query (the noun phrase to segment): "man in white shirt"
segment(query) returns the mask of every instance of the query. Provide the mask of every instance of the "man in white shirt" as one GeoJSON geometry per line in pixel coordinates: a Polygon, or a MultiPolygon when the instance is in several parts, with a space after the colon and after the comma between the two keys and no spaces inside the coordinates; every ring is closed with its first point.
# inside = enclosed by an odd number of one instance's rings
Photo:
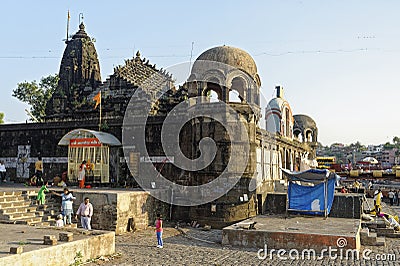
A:
{"type": "Polygon", "coordinates": [[[5,161],[0,161],[0,184],[3,180],[3,182],[6,182],[6,168],[4,162],[5,161]]]}
{"type": "Polygon", "coordinates": [[[76,213],[76,220],[78,215],[82,216],[81,217],[81,224],[84,229],[91,230],[91,224],[90,226],[91,218],[93,215],[93,207],[91,203],[88,201],[91,201],[87,197],[83,200],[85,201],[81,203],[76,213]]]}
{"type": "Polygon", "coordinates": [[[390,201],[390,205],[393,206],[394,199],[394,195],[395,195],[393,191],[391,189],[388,194],[389,199],[390,201]]]}

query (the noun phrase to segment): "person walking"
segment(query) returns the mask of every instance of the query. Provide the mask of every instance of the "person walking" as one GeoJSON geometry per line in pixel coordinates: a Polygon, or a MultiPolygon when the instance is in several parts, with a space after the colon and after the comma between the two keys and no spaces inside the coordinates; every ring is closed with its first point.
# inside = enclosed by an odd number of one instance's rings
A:
{"type": "Polygon", "coordinates": [[[163,242],[162,238],[163,228],[163,224],[161,216],[161,214],[157,214],[157,219],[155,223],[156,229],[156,235],[158,244],[157,247],[159,248],[163,248],[163,242]]]}
{"type": "Polygon", "coordinates": [[[381,201],[383,197],[381,189],[377,189],[374,193],[374,199],[373,197],[374,202],[374,206],[376,214],[379,214],[381,209],[381,201]]]}
{"type": "Polygon", "coordinates": [[[40,189],[37,196],[37,201],[39,205],[44,205],[45,203],[45,193],[49,191],[47,187],[48,183],[46,182],[40,189]]]}
{"type": "Polygon", "coordinates": [[[87,197],[83,200],[85,201],[81,203],[76,213],[75,217],[77,220],[79,214],[79,216],[80,216],[82,228],[89,230],[91,230],[91,218],[93,215],[93,207],[88,197],[87,197]]]}
{"type": "Polygon", "coordinates": [[[0,183],[2,182],[6,182],[6,168],[4,162],[5,161],[0,161],[0,183]]]}
{"type": "Polygon", "coordinates": [[[73,200],[77,199],[71,194],[68,188],[64,188],[64,193],[60,194],[55,192],[51,192],[54,194],[58,196],[61,196],[62,200],[62,212],[64,219],[64,224],[70,224],[72,223],[71,219],[72,221],[71,217],[73,213],[73,200]]]}
{"type": "Polygon", "coordinates": [[[36,184],[37,187],[39,187],[43,185],[43,164],[42,157],[40,156],[38,156],[38,160],[35,163],[35,175],[37,179],[36,184]]]}
{"type": "Polygon", "coordinates": [[[390,201],[390,205],[393,206],[394,200],[394,193],[391,189],[388,194],[389,199],[390,201]]]}
{"type": "Polygon", "coordinates": [[[400,195],[400,190],[397,190],[397,196],[398,194],[397,199],[398,199],[397,202],[397,206],[399,206],[400,204],[400,197],[399,199],[400,195]]]}
{"type": "Polygon", "coordinates": [[[84,186],[85,181],[86,169],[87,165],[86,167],[86,161],[84,160],[79,167],[78,178],[79,184],[79,188],[84,188],[85,184],[84,186]]]}

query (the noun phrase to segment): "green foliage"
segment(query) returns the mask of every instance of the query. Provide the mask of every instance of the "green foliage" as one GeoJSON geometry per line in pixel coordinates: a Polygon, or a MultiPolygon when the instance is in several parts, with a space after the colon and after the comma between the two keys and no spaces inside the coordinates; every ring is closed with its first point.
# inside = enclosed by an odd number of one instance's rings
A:
{"type": "Polygon", "coordinates": [[[75,266],[82,265],[83,263],[83,256],[81,251],[78,251],[75,256],[74,258],[74,262],[69,265],[71,266],[75,266]]]}
{"type": "Polygon", "coordinates": [[[349,147],[357,151],[363,151],[367,150],[367,148],[364,144],[363,146],[358,140],[356,143],[353,143],[349,145],[349,147]]]}
{"type": "Polygon", "coordinates": [[[103,131],[105,131],[109,129],[109,125],[108,125],[107,121],[105,121],[101,124],[100,129],[103,131]]]}
{"type": "Polygon", "coordinates": [[[49,101],[57,86],[59,78],[57,74],[53,75],[50,75],[46,77],[42,77],[38,85],[36,81],[29,82],[25,81],[17,84],[17,88],[13,90],[12,96],[16,97],[17,99],[30,105],[30,111],[34,117],[36,117],[40,122],[45,116],[45,108],[48,101],[49,101]]]}
{"type": "Polygon", "coordinates": [[[0,124],[3,124],[4,122],[4,113],[1,113],[0,111],[0,124]]]}
{"type": "Polygon", "coordinates": [[[384,148],[387,149],[392,149],[396,146],[388,142],[387,141],[384,145],[384,148]]]}
{"type": "Polygon", "coordinates": [[[393,143],[387,142],[384,144],[384,149],[390,150],[393,149],[397,149],[399,150],[395,153],[397,154],[399,153],[400,147],[400,138],[396,136],[394,137],[393,138],[393,143]]]}

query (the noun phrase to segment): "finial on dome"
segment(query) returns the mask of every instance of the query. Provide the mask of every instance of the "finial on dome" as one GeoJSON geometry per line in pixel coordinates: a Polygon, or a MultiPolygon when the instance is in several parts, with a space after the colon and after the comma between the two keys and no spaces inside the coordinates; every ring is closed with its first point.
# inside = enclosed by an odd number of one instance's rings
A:
{"type": "Polygon", "coordinates": [[[139,49],[136,54],[136,57],[140,58],[140,54],[141,56],[139,49]]]}
{"type": "Polygon", "coordinates": [[[279,98],[284,98],[284,91],[283,86],[279,85],[277,85],[275,86],[276,90],[276,94],[277,92],[276,97],[279,98]]]}

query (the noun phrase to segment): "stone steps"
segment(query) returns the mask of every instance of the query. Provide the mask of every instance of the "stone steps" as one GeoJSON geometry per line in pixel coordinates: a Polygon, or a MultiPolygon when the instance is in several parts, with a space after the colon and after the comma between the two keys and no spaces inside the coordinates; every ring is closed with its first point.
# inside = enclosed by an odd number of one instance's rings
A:
{"type": "Polygon", "coordinates": [[[6,208],[0,209],[0,214],[7,215],[15,213],[28,212],[34,212],[36,211],[36,207],[34,206],[26,206],[22,207],[16,207],[6,208]]]}
{"type": "Polygon", "coordinates": [[[360,232],[360,240],[362,245],[375,246],[385,246],[385,238],[383,237],[378,237],[377,233],[369,231],[369,228],[365,227],[367,228],[362,228],[360,232]]]}
{"type": "Polygon", "coordinates": [[[2,196],[4,197],[0,197],[0,203],[14,202],[18,202],[24,200],[24,197],[22,196],[2,196]]]}
{"type": "Polygon", "coordinates": [[[21,224],[34,225],[38,223],[41,223],[42,221],[42,217],[31,217],[29,218],[24,218],[17,220],[15,220],[15,224],[21,224]]]}
{"type": "Polygon", "coordinates": [[[30,225],[41,226],[53,226],[55,225],[50,222],[46,221],[44,222],[38,222],[30,225]]]}
{"type": "Polygon", "coordinates": [[[44,211],[35,211],[35,215],[38,216],[44,216],[44,211]]]}
{"type": "Polygon", "coordinates": [[[26,207],[31,206],[30,202],[25,201],[22,201],[18,202],[14,202],[0,203],[0,209],[12,208],[21,207],[26,207]]]}
{"type": "Polygon", "coordinates": [[[377,237],[376,240],[375,246],[386,246],[385,239],[385,237],[377,237]]]}
{"type": "Polygon", "coordinates": [[[51,215],[44,215],[46,216],[42,216],[42,220],[45,221],[54,221],[55,223],[56,219],[51,215]]]}
{"type": "Polygon", "coordinates": [[[18,196],[21,196],[22,195],[22,191],[0,191],[0,197],[18,196]]]}
{"type": "Polygon", "coordinates": [[[36,214],[34,213],[24,212],[20,212],[22,213],[16,213],[5,215],[0,215],[0,217],[1,219],[16,220],[23,218],[29,218],[36,217],[36,214]]]}
{"type": "Polygon", "coordinates": [[[37,208],[38,211],[50,211],[59,210],[60,208],[61,207],[54,204],[50,204],[50,205],[45,204],[43,205],[39,205],[37,208]]]}
{"type": "Polygon", "coordinates": [[[376,231],[377,235],[380,237],[398,238],[400,238],[400,232],[395,230],[396,229],[390,228],[378,228],[376,231]]]}
{"type": "Polygon", "coordinates": [[[24,191],[21,193],[28,197],[36,197],[38,193],[36,190],[26,190],[28,191],[24,191]]]}
{"type": "Polygon", "coordinates": [[[64,227],[71,228],[77,228],[77,224],[73,224],[75,223],[71,224],[65,224],[64,227]]]}
{"type": "Polygon", "coordinates": [[[46,226],[53,225],[55,224],[55,215],[60,212],[60,204],[56,202],[56,200],[50,197],[46,199],[46,204],[42,205],[38,205],[36,199],[37,195],[37,191],[33,190],[28,190],[23,192],[21,191],[4,191],[0,192],[0,223],[11,223],[46,226]]]}

